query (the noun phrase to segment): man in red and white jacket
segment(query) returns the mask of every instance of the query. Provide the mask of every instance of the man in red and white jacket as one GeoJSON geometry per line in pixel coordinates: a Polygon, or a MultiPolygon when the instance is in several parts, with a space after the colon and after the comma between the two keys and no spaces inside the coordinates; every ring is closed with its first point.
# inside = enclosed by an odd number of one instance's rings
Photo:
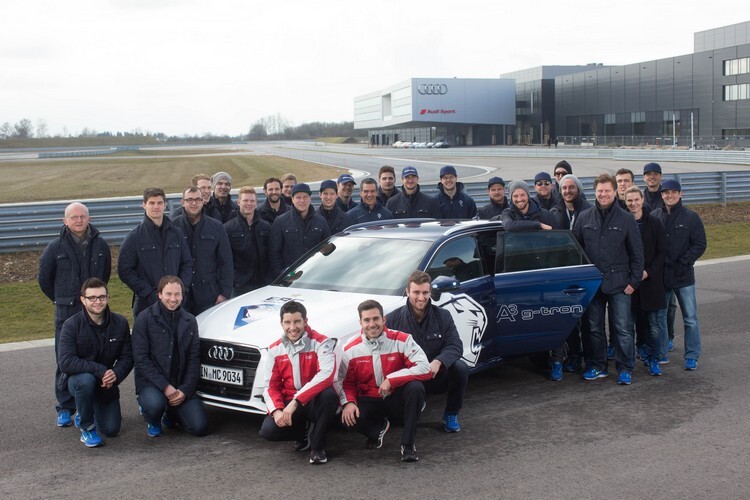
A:
{"type": "Polygon", "coordinates": [[[337,342],[311,329],[307,323],[307,315],[305,307],[300,302],[288,301],[280,309],[281,325],[284,332],[282,338],[270,345],[263,375],[263,397],[269,413],[262,425],[260,432],[261,437],[273,441],[296,440],[294,451],[302,451],[311,448],[310,464],[322,464],[328,462],[325,450],[328,425],[338,407],[338,397],[332,385],[334,377],[335,363],[334,347],[337,342]]]}
{"type": "Polygon", "coordinates": [[[431,378],[429,363],[424,352],[409,334],[385,328],[385,318],[381,304],[373,300],[366,300],[358,306],[361,328],[361,334],[348,342],[344,348],[343,360],[339,368],[338,390],[342,407],[342,422],[366,436],[368,447],[381,448],[385,434],[390,426],[389,417],[403,418],[404,425],[401,441],[402,461],[409,462],[417,461],[418,457],[414,443],[418,418],[424,406],[425,392],[423,382],[431,378]]]}

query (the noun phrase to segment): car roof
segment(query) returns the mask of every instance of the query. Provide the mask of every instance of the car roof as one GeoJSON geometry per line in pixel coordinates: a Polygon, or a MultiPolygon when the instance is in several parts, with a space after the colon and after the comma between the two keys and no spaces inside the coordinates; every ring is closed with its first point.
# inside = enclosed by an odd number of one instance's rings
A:
{"type": "Polygon", "coordinates": [[[392,219],[385,221],[368,222],[348,227],[343,233],[355,236],[364,236],[368,237],[376,235],[383,238],[394,238],[413,239],[429,241],[434,241],[450,235],[476,231],[482,229],[502,229],[502,223],[498,221],[447,219],[443,220],[429,219],[392,219]]]}

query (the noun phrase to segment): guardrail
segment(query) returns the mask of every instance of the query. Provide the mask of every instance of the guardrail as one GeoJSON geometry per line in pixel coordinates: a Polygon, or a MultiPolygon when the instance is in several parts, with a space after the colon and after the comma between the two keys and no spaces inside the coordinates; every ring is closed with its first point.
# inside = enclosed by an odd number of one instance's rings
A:
{"type": "MultiPolygon", "coordinates": [[[[64,211],[70,200],[62,201],[0,205],[0,253],[42,249],[55,237],[59,235],[64,211]]],[[[666,175],[664,179],[677,179],[683,188],[685,202],[689,204],[738,202],[750,200],[750,171],[733,172],[691,173],[666,175]]],[[[143,220],[142,197],[133,197],[81,200],[89,209],[92,222],[111,245],[119,245],[130,230],[143,220]]],[[[465,183],[465,191],[474,198],[479,207],[488,203],[486,182],[465,183]]],[[[593,177],[580,177],[587,199],[594,200],[593,177]]],[[[172,194],[167,196],[168,214],[179,206],[180,194],[172,194]]],[[[437,193],[436,186],[422,186],[421,190],[430,196],[437,193]]],[[[314,192],[312,198],[315,205],[319,204],[318,192],[314,192]]],[[[264,201],[263,193],[259,191],[258,204],[264,201]]]]}
{"type": "Polygon", "coordinates": [[[140,146],[119,146],[115,147],[108,147],[85,149],[73,151],[64,151],[42,152],[37,153],[39,159],[48,158],[80,157],[89,156],[95,156],[112,154],[116,152],[130,150],[139,150],[140,146]]]}

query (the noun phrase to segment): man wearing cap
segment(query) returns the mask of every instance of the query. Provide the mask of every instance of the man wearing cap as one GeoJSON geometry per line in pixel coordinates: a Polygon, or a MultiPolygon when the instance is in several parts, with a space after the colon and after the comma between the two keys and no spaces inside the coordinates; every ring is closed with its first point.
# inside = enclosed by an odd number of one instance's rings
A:
{"type": "Polygon", "coordinates": [[[239,215],[225,224],[224,229],[228,236],[232,252],[234,273],[233,298],[266,285],[270,281],[268,261],[268,248],[271,226],[269,222],[261,218],[256,209],[257,203],[257,195],[254,187],[246,186],[240,188],[238,193],[239,215]]]}
{"type": "MultiPolygon", "coordinates": [[[[668,300],[672,292],[677,297],[682,313],[685,331],[684,339],[685,343],[684,366],[685,370],[696,370],[701,351],[700,330],[697,313],[697,304],[695,292],[695,282],[694,263],[705,252],[707,245],[705,230],[702,222],[697,213],[684,207],[681,201],[682,191],[680,183],[675,180],[667,180],[660,184],[664,206],[651,212],[660,219],[666,229],[667,239],[667,251],[664,274],[664,283],[668,300]]],[[[662,353],[668,349],[660,349],[662,353]]]]}
{"type": "Polygon", "coordinates": [[[218,172],[211,177],[211,182],[213,193],[209,201],[211,209],[211,215],[215,216],[218,214],[220,222],[225,223],[238,214],[238,206],[232,201],[230,193],[232,180],[232,176],[225,172],[218,172]]]}
{"type": "Polygon", "coordinates": [[[323,180],[320,185],[320,196],[321,204],[317,211],[325,220],[328,224],[331,234],[335,234],[342,231],[354,223],[351,217],[339,207],[337,203],[338,197],[337,195],[338,187],[336,182],[332,180],[323,180]]]}
{"type": "Polygon", "coordinates": [[[509,202],[505,195],[505,181],[500,177],[491,177],[488,181],[488,193],[490,201],[491,202],[477,210],[479,219],[488,220],[500,215],[502,211],[509,207],[509,202]]]}
{"type": "Polygon", "coordinates": [[[357,224],[366,222],[393,219],[392,213],[378,202],[377,193],[377,184],[375,180],[371,178],[366,178],[361,181],[360,188],[361,203],[347,213],[346,215],[350,217],[354,224],[357,224]]]}
{"type": "Polygon", "coordinates": [[[388,165],[385,165],[380,168],[378,176],[379,187],[378,188],[378,201],[381,205],[385,206],[388,200],[400,192],[400,191],[395,185],[396,178],[395,175],[395,171],[393,167],[388,165]]]}
{"type": "Polygon", "coordinates": [[[660,165],[652,162],[645,165],[643,169],[643,179],[647,189],[644,192],[645,203],[651,210],[655,210],[663,208],[664,204],[661,193],[662,169],[660,165]]]}
{"type": "Polygon", "coordinates": [[[290,265],[305,253],[330,236],[330,230],[327,222],[320,214],[316,213],[311,204],[311,190],[308,184],[301,183],[294,186],[292,193],[292,209],[276,218],[272,225],[269,243],[269,257],[272,276],[278,276],[284,268],[290,265]]]}
{"type": "Polygon", "coordinates": [[[534,179],[534,187],[536,192],[535,199],[540,207],[550,211],[554,206],[558,204],[561,197],[558,191],[554,190],[552,184],[552,180],[549,174],[545,172],[539,172],[534,179]]]}
{"type": "Polygon", "coordinates": [[[395,219],[412,218],[440,218],[440,211],[437,199],[420,192],[418,171],[414,166],[407,166],[402,171],[402,191],[398,194],[387,201],[386,208],[392,212],[395,219]]]}
{"type": "Polygon", "coordinates": [[[567,175],[572,174],[572,166],[565,160],[560,160],[555,166],[553,170],[554,182],[554,186],[557,191],[561,189],[559,184],[563,176],[567,175]]]}
{"type": "Polygon", "coordinates": [[[438,190],[437,198],[442,219],[470,219],[476,216],[477,212],[476,203],[469,195],[464,192],[464,187],[463,183],[457,181],[457,174],[456,170],[453,166],[447,165],[440,169],[440,181],[437,186],[438,190]]]}
{"type": "Polygon", "coordinates": [[[356,202],[352,199],[353,191],[353,187],[356,183],[352,175],[346,173],[340,175],[337,182],[338,188],[338,198],[336,202],[338,207],[344,212],[347,212],[356,206],[356,202]]]}
{"type": "Polygon", "coordinates": [[[616,203],[616,180],[609,174],[600,174],[594,181],[596,205],[582,212],[572,231],[592,262],[603,273],[603,280],[591,303],[587,312],[590,331],[591,365],[583,374],[584,379],[591,380],[608,376],[607,343],[605,328],[605,312],[607,308],[614,327],[616,366],[619,372],[618,383],[624,385],[631,384],[635,358],[633,317],[631,311],[631,297],[643,278],[644,261],[642,240],[635,219],[616,203]]]}
{"type": "Polygon", "coordinates": [[[511,203],[509,207],[503,211],[499,218],[503,223],[504,229],[510,231],[533,230],[539,229],[546,230],[551,230],[556,225],[551,213],[547,210],[540,207],[538,202],[530,196],[528,184],[522,180],[518,180],[510,183],[509,188],[509,193],[511,197],[511,203]]]}
{"type": "Polygon", "coordinates": [[[266,199],[257,209],[258,215],[263,219],[272,224],[278,216],[284,213],[290,209],[291,204],[286,204],[282,198],[282,181],[277,178],[273,177],[265,180],[263,188],[266,199]]]}

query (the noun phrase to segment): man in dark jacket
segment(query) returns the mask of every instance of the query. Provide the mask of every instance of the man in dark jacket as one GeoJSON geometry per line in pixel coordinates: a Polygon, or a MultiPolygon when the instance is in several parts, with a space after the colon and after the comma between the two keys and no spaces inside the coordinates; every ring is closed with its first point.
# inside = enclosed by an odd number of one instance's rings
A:
{"type": "Polygon", "coordinates": [[[698,320],[695,290],[695,280],[694,263],[705,252],[707,245],[705,230],[702,222],[697,213],[684,207],[681,202],[682,192],[680,182],[673,180],[665,180],[661,186],[664,207],[651,212],[664,223],[667,239],[667,250],[664,275],[664,281],[667,297],[674,293],[681,308],[685,332],[684,338],[685,342],[684,366],[685,370],[696,370],[701,351],[700,329],[698,320]]]}
{"type": "Polygon", "coordinates": [[[662,352],[662,344],[666,345],[668,338],[666,327],[666,304],[663,278],[666,253],[666,237],[663,225],[659,219],[644,210],[645,201],[642,191],[636,186],[631,186],[625,192],[625,202],[629,211],[635,219],[638,226],[643,244],[644,256],[643,280],[633,296],[632,303],[637,335],[636,340],[637,348],[645,350],[645,356],[641,356],[646,362],[649,368],[649,373],[653,376],[661,376],[660,360],[667,355],[666,349],[662,352]],[[642,347],[637,347],[640,341],[642,347]]]}
{"type": "Polygon", "coordinates": [[[456,170],[453,166],[447,165],[440,169],[440,181],[437,187],[438,191],[437,198],[442,219],[470,219],[475,217],[477,213],[476,203],[469,195],[464,192],[464,187],[463,183],[457,181],[457,174],[456,170]]]}
{"type": "Polygon", "coordinates": [[[502,222],[505,229],[511,231],[544,229],[542,230],[551,230],[556,223],[549,211],[540,207],[536,200],[530,197],[529,187],[525,181],[519,180],[510,183],[509,188],[509,193],[511,197],[511,204],[509,208],[505,209],[499,217],[502,222]]]}
{"type": "Polygon", "coordinates": [[[646,186],[644,193],[645,204],[653,211],[654,210],[662,208],[664,204],[661,193],[661,185],[663,177],[661,166],[657,163],[652,162],[644,165],[643,172],[643,179],[646,186]]]}
{"type": "MultiPolygon", "coordinates": [[[[203,203],[202,211],[202,215],[220,220],[221,216],[210,203],[212,192],[211,180],[209,175],[202,173],[192,176],[191,185],[197,187],[200,191],[203,203]]],[[[184,215],[184,208],[179,205],[170,215],[173,221],[179,216],[184,215]]]]}
{"type": "Polygon", "coordinates": [[[418,173],[416,167],[408,166],[402,170],[402,184],[401,192],[388,200],[386,208],[391,211],[395,219],[412,218],[440,218],[440,214],[439,205],[437,199],[420,192],[418,173]]]}
{"type": "Polygon", "coordinates": [[[488,204],[478,209],[478,218],[484,220],[489,220],[497,216],[501,215],[502,211],[509,207],[509,203],[507,198],[505,195],[505,181],[500,177],[491,177],[488,181],[488,194],[490,201],[488,204]]]}
{"type": "MultiPolygon", "coordinates": [[[[55,352],[57,358],[60,332],[64,322],[83,308],[79,298],[81,286],[89,277],[96,277],[106,283],[110,279],[111,267],[111,256],[109,247],[96,228],[89,224],[89,213],[86,206],[76,202],[66,206],[61,234],[48,244],[39,260],[38,282],[41,290],[55,305],[54,324],[55,352]]],[[[57,426],[66,427],[72,424],[71,416],[76,410],[75,402],[66,385],[60,383],[61,373],[59,366],[55,370],[55,385],[57,420],[57,426]]]]}
{"type": "Polygon", "coordinates": [[[560,182],[562,178],[566,175],[573,174],[572,166],[565,160],[560,160],[555,166],[553,170],[554,180],[555,178],[554,185],[555,190],[560,191],[560,182]]]}
{"type": "Polygon", "coordinates": [[[387,220],[393,218],[393,214],[378,202],[377,193],[377,184],[375,180],[371,178],[364,178],[360,184],[360,191],[361,203],[345,214],[351,219],[353,224],[357,224],[366,222],[387,220]]]}
{"type": "Polygon", "coordinates": [[[169,275],[162,277],[158,284],[158,302],[147,308],[136,318],[132,333],[133,354],[135,365],[135,388],[142,415],[147,424],[147,433],[151,438],[162,435],[162,421],[179,423],[187,433],[199,436],[205,435],[207,431],[207,418],[202,403],[195,393],[200,374],[200,351],[198,329],[195,317],[181,307],[184,291],[183,283],[178,277],[169,275]]]}
{"type": "Polygon", "coordinates": [[[607,361],[607,344],[605,328],[605,312],[608,307],[615,331],[615,362],[619,372],[618,383],[624,385],[631,384],[635,357],[634,346],[634,329],[631,308],[631,297],[641,282],[643,275],[643,247],[640,235],[634,218],[622,209],[616,201],[616,180],[609,174],[601,174],[594,181],[596,205],[583,212],[576,223],[573,232],[591,260],[603,274],[603,280],[587,311],[590,329],[591,365],[583,375],[586,381],[608,376],[607,361]]]}
{"type": "Polygon", "coordinates": [[[122,316],[110,311],[108,304],[109,297],[106,283],[98,278],[90,278],[81,286],[80,301],[85,308],[64,323],[60,336],[60,344],[58,352],[58,363],[64,375],[66,385],[74,396],[77,410],[76,425],[81,431],[81,441],[88,447],[96,447],[104,444],[96,429],[109,437],[117,436],[122,422],[118,387],[133,368],[133,356],[128,321],[122,316]]]}
{"type": "Polygon", "coordinates": [[[339,175],[337,182],[337,192],[338,198],[336,202],[337,206],[344,212],[347,212],[356,206],[356,203],[353,199],[353,189],[356,183],[352,175],[347,173],[339,175]]]}
{"type": "Polygon", "coordinates": [[[122,282],[134,292],[133,305],[134,318],[143,310],[158,301],[156,289],[161,277],[169,274],[178,275],[186,286],[190,286],[192,274],[192,261],[189,248],[184,239],[183,232],[164,215],[166,196],[161,188],[149,188],[144,191],[142,207],[145,211],[144,220],[126,235],[120,249],[118,260],[118,274],[122,282]]]}
{"type": "Polygon", "coordinates": [[[393,167],[388,165],[385,165],[380,168],[378,175],[378,202],[385,207],[388,200],[400,192],[400,190],[395,185],[396,178],[395,177],[395,171],[393,167]]]}
{"type": "Polygon", "coordinates": [[[271,224],[260,217],[256,210],[257,202],[257,195],[254,187],[241,187],[238,194],[240,215],[226,223],[224,227],[229,239],[233,258],[234,279],[233,290],[233,298],[261,287],[269,283],[271,279],[269,270],[268,245],[270,234],[271,224]]]}
{"type": "Polygon", "coordinates": [[[572,174],[568,174],[559,180],[561,199],[558,203],[550,212],[556,220],[556,227],[562,229],[572,229],[575,225],[576,218],[585,210],[591,207],[591,204],[586,201],[581,195],[583,192],[583,187],[579,179],[572,174]]]}
{"type": "Polygon", "coordinates": [[[534,179],[534,186],[536,193],[534,197],[538,204],[543,208],[547,210],[550,210],[559,203],[561,197],[559,192],[553,188],[551,176],[546,172],[539,172],[534,179]]]}
{"type": "Polygon", "coordinates": [[[233,283],[233,270],[232,253],[228,237],[221,222],[203,214],[203,203],[200,190],[196,187],[189,187],[183,193],[181,203],[185,214],[178,217],[173,221],[182,231],[192,258],[192,275],[187,304],[188,310],[197,315],[211,307],[231,298],[233,283]]]}
{"type": "Polygon", "coordinates": [[[337,203],[338,197],[337,193],[338,187],[336,182],[332,180],[325,180],[321,182],[319,191],[321,203],[320,207],[317,209],[317,213],[325,219],[328,224],[331,234],[335,234],[342,231],[347,227],[354,224],[348,213],[341,209],[337,203]]]}
{"type": "Polygon", "coordinates": [[[209,201],[209,207],[208,214],[214,217],[218,216],[221,223],[225,223],[236,216],[238,212],[237,204],[232,201],[230,192],[231,190],[232,176],[225,172],[218,172],[211,177],[211,184],[213,189],[213,193],[209,201]]]}
{"type": "Polygon", "coordinates": [[[264,202],[258,207],[256,211],[259,216],[270,224],[272,224],[278,216],[286,212],[290,209],[290,205],[287,205],[282,198],[282,183],[280,179],[271,177],[265,180],[263,190],[266,198],[264,202]]]}
{"type": "Polygon", "coordinates": [[[443,418],[445,432],[460,432],[458,414],[462,407],[465,390],[468,382],[469,369],[465,362],[461,360],[463,353],[463,345],[455,324],[449,312],[432,304],[430,298],[431,275],[421,271],[415,271],[408,277],[406,291],[408,303],[389,314],[386,322],[389,328],[409,333],[424,351],[430,363],[431,379],[424,384],[427,393],[448,392],[443,418]]]}
{"type": "Polygon", "coordinates": [[[309,185],[301,183],[294,186],[292,198],[293,202],[293,209],[279,216],[271,227],[269,246],[269,255],[271,271],[274,276],[278,276],[285,268],[293,263],[305,253],[330,236],[330,230],[326,221],[321,215],[317,214],[311,204],[311,191],[309,185]]]}

